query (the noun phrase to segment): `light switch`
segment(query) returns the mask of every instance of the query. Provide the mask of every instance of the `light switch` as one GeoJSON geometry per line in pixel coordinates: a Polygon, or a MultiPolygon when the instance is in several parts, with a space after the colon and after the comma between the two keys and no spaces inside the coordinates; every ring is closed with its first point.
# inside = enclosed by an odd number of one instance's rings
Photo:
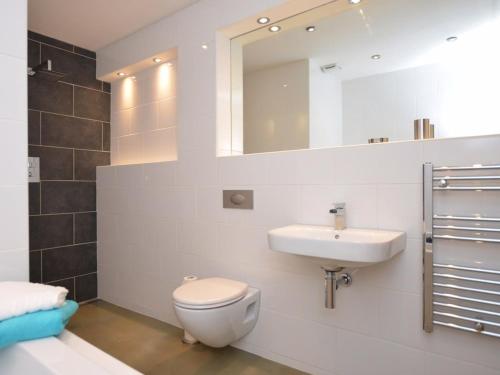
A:
{"type": "Polygon", "coordinates": [[[28,160],[28,182],[33,183],[41,182],[40,181],[40,158],[38,157],[29,157],[28,160]]]}

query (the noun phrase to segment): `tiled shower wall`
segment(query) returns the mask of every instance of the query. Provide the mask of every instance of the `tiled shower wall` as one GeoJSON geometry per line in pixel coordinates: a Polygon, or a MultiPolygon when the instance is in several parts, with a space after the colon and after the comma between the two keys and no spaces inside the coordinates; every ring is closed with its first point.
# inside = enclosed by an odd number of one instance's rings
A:
{"type": "Polygon", "coordinates": [[[40,73],[28,79],[28,130],[29,156],[40,156],[40,171],[41,183],[29,183],[30,243],[30,281],[65,286],[69,291],[69,297],[80,302],[96,298],[97,294],[96,241],[96,166],[110,164],[110,85],[95,79],[96,53],[32,32],[28,32],[28,66],[32,67],[50,59],[54,70],[67,74],[58,81],[48,80],[40,73]]]}

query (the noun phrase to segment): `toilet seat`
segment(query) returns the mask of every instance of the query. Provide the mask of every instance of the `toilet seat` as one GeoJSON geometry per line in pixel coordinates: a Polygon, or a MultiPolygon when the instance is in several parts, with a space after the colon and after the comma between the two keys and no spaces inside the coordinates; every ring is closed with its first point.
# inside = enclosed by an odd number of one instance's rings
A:
{"type": "Polygon", "coordinates": [[[199,310],[216,308],[226,306],[234,303],[242,299],[248,293],[248,284],[233,280],[215,277],[195,281],[185,284],[176,289],[173,294],[173,298],[176,305],[183,308],[199,310]]]}

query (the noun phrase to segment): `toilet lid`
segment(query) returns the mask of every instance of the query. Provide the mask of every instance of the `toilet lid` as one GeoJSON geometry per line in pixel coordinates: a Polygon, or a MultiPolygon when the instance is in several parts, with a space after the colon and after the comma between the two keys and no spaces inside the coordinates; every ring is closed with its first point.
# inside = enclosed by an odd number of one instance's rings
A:
{"type": "Polygon", "coordinates": [[[173,296],[176,303],[183,305],[197,307],[207,307],[211,306],[215,307],[219,307],[240,299],[247,294],[248,288],[248,284],[233,280],[223,278],[214,277],[199,280],[187,283],[179,287],[174,291],[173,296]]]}

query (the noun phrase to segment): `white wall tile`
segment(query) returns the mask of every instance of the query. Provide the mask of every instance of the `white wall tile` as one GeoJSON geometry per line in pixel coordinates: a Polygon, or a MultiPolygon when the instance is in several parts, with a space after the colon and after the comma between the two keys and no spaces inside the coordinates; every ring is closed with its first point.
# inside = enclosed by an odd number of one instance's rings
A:
{"type": "Polygon", "coordinates": [[[29,253],[27,248],[21,249],[4,251],[0,251],[0,281],[27,281],[29,278],[29,253]]]}
{"type": "Polygon", "coordinates": [[[0,206],[2,210],[0,217],[0,228],[3,228],[0,244],[0,251],[5,250],[28,249],[28,218],[27,185],[23,186],[10,186],[8,187],[0,186],[0,206]]]}
{"type": "Polygon", "coordinates": [[[3,10],[0,14],[0,54],[4,54],[19,58],[26,61],[27,57],[26,41],[27,35],[27,1],[5,0],[2,4],[3,10]]]}
{"type": "Polygon", "coordinates": [[[0,186],[5,185],[22,185],[27,183],[27,174],[26,170],[27,166],[27,144],[26,140],[27,134],[27,129],[26,122],[20,122],[9,120],[0,120],[0,131],[3,135],[0,139],[0,150],[9,156],[0,158],[0,186]]]}
{"type": "Polygon", "coordinates": [[[3,119],[15,120],[24,124],[27,122],[27,84],[26,61],[18,58],[5,55],[0,55],[0,65],[2,68],[0,71],[0,87],[9,89],[0,90],[0,118],[3,119]]]}
{"type": "Polygon", "coordinates": [[[171,98],[158,102],[158,119],[157,128],[161,129],[164,128],[173,127],[177,125],[177,102],[175,98],[171,98]]]}

